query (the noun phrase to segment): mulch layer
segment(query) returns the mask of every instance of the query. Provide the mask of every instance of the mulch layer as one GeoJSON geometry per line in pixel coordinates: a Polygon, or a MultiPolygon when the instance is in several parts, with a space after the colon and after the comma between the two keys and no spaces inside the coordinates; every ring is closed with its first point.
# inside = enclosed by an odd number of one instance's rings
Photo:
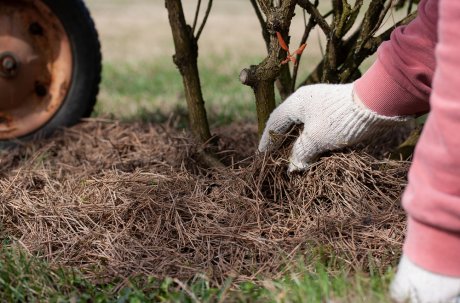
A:
{"type": "Polygon", "coordinates": [[[129,277],[140,274],[163,278],[167,276],[183,280],[202,274],[217,286],[230,277],[236,282],[255,280],[260,277],[278,278],[303,258],[306,264],[315,264],[314,259],[323,258],[322,262],[345,264],[350,270],[367,271],[372,267],[384,270],[399,258],[405,227],[405,216],[400,204],[400,196],[405,186],[409,162],[390,160],[369,155],[366,150],[331,153],[323,157],[305,173],[287,174],[288,148],[269,154],[256,154],[257,132],[254,124],[235,124],[216,130],[218,146],[216,151],[226,168],[206,168],[200,160],[202,147],[195,145],[186,133],[168,124],[124,123],[101,119],[90,119],[78,126],[65,130],[54,137],[0,152],[0,181],[1,239],[11,241],[31,254],[57,265],[79,269],[89,278],[129,277]]]}

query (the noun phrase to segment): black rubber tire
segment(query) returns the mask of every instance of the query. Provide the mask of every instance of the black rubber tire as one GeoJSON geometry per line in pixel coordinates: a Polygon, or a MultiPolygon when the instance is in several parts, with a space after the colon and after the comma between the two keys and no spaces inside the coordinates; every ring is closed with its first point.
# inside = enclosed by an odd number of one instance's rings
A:
{"type": "Polygon", "coordinates": [[[97,31],[94,23],[87,8],[82,0],[41,0],[46,4],[62,23],[70,41],[73,60],[72,80],[66,97],[61,106],[54,116],[44,125],[39,129],[31,133],[20,138],[11,139],[7,141],[0,141],[0,146],[6,146],[20,142],[24,140],[39,139],[50,135],[58,129],[65,127],[71,126],[79,122],[81,118],[90,116],[93,110],[99,90],[99,85],[101,80],[102,62],[101,48],[97,31]]]}

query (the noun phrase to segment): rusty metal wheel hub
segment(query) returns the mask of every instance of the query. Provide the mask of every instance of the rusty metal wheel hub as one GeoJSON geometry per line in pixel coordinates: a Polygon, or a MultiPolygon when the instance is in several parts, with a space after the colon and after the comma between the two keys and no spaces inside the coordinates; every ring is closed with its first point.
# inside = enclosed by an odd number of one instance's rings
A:
{"type": "Polygon", "coordinates": [[[9,78],[13,77],[16,75],[18,67],[19,67],[19,61],[13,53],[9,52],[5,52],[1,54],[0,55],[0,77],[9,78]]]}
{"type": "Polygon", "coordinates": [[[0,5],[0,140],[7,140],[23,136],[38,130],[50,120],[65,100],[72,79],[72,56],[70,43],[63,25],[48,7],[41,0],[3,0],[0,5]]]}

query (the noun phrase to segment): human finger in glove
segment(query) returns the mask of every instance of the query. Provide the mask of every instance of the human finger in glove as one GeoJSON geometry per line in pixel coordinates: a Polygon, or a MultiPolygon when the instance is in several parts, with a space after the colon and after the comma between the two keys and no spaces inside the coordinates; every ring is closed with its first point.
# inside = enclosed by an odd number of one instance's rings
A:
{"type": "Polygon", "coordinates": [[[390,40],[382,44],[377,52],[378,58],[371,68],[356,83],[341,85],[328,85],[322,84],[302,87],[278,107],[270,116],[259,145],[260,152],[271,148],[271,133],[282,133],[287,131],[291,125],[304,123],[304,130],[295,143],[291,154],[289,170],[303,170],[323,152],[354,144],[373,136],[383,128],[406,121],[413,115],[430,112],[417,146],[409,175],[409,181],[402,200],[403,205],[408,214],[408,228],[399,267],[390,289],[391,297],[398,302],[460,302],[460,1],[448,0],[423,0],[419,2],[417,18],[408,25],[394,30],[390,40]]]}
{"type": "Polygon", "coordinates": [[[327,150],[334,150],[360,142],[382,132],[383,129],[407,122],[409,117],[392,117],[380,115],[365,107],[353,91],[353,84],[338,85],[330,84],[317,84],[300,88],[288,98],[271,114],[259,144],[259,151],[266,151],[270,146],[273,133],[285,133],[293,124],[303,124],[304,128],[301,134],[294,144],[290,159],[289,172],[307,169],[308,165],[316,160],[319,154],[327,150]]]}

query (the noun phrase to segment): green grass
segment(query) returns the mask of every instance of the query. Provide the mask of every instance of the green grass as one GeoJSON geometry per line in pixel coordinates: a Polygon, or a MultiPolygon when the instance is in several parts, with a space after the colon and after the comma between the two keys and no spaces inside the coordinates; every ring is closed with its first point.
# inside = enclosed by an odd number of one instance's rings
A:
{"type": "MultiPolygon", "coordinates": [[[[183,88],[182,79],[170,56],[156,59],[147,62],[127,63],[104,62],[101,91],[94,115],[99,116],[104,115],[127,121],[138,121],[165,122],[172,113],[181,117],[186,117],[187,110],[183,88]]],[[[228,124],[232,122],[256,121],[254,95],[251,88],[240,83],[239,78],[240,71],[244,68],[260,62],[263,58],[236,58],[229,56],[210,56],[199,59],[199,68],[201,84],[209,121],[212,127],[228,124]]],[[[299,75],[298,79],[303,79],[312,68],[317,61],[310,58],[312,62],[305,60],[307,67],[299,75]]]]}
{"type": "Polygon", "coordinates": [[[319,263],[311,271],[301,264],[283,278],[276,280],[261,280],[257,283],[247,282],[238,284],[237,287],[230,287],[231,280],[220,287],[212,287],[208,281],[203,278],[197,278],[187,282],[181,282],[168,278],[162,281],[146,276],[134,278],[128,281],[119,281],[115,280],[107,283],[96,284],[86,279],[78,271],[61,268],[53,268],[45,262],[29,256],[17,248],[7,248],[3,247],[0,251],[0,297],[2,301],[15,302],[136,302],[324,302],[330,300],[337,302],[389,302],[386,290],[393,273],[389,269],[384,275],[376,274],[359,274],[349,275],[344,268],[335,270],[335,274],[327,274],[331,270],[319,263]]]}
{"type": "MultiPolygon", "coordinates": [[[[170,56],[150,62],[145,62],[133,64],[126,63],[116,64],[109,62],[104,62],[103,78],[100,97],[96,106],[95,115],[110,115],[123,120],[139,120],[159,122],[167,120],[172,112],[186,115],[186,103],[183,91],[182,79],[177,69],[172,62],[170,56]]],[[[200,65],[200,76],[209,119],[212,126],[222,125],[234,121],[240,121],[255,120],[255,107],[252,90],[239,82],[239,71],[253,61],[229,63],[226,59],[213,58],[200,65]]]]}

